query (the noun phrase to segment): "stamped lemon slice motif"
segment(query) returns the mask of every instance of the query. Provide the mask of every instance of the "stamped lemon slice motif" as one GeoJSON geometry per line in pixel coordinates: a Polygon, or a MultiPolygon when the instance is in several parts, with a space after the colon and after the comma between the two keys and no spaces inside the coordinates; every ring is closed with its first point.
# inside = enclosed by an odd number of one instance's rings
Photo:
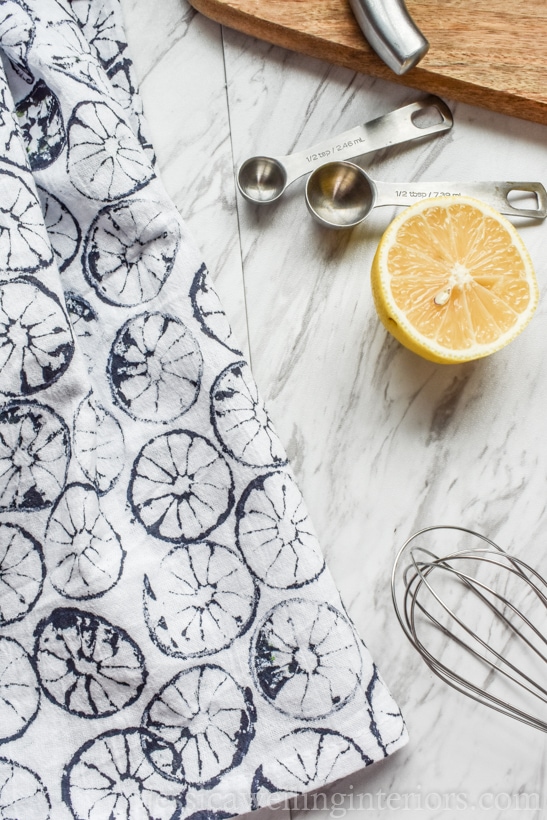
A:
{"type": "Polygon", "coordinates": [[[440,363],[460,363],[484,357],[504,347],[522,331],[533,315],[538,302],[538,287],[531,259],[522,239],[512,224],[491,207],[476,199],[460,196],[424,200],[412,205],[396,217],[382,237],[373,262],[371,274],[372,291],[378,315],[385,327],[400,343],[428,360],[440,363]]]}

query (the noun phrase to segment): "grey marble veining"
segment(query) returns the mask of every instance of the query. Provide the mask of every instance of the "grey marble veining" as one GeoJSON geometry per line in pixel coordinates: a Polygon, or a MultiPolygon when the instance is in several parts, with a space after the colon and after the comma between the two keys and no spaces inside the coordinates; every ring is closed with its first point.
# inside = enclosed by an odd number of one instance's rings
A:
{"type": "MultiPolygon", "coordinates": [[[[536,820],[547,813],[546,744],[542,735],[488,711],[449,689],[431,674],[405,640],[392,609],[388,582],[397,547],[416,529],[436,523],[460,523],[484,532],[545,572],[547,531],[546,337],[547,225],[517,222],[537,270],[542,299],[532,323],[518,339],[491,358],[465,365],[438,366],[419,359],[388,336],[376,318],[369,286],[370,265],[380,236],[397,210],[378,208],[367,222],[350,232],[331,232],[314,224],[305,210],[302,181],[295,183],[279,203],[269,206],[251,206],[235,194],[234,167],[255,153],[280,154],[303,148],[418,97],[418,92],[287,52],[218,26],[196,14],[181,0],[150,4],[142,0],[123,0],[130,45],[142,86],[144,105],[165,183],[189,224],[216,279],[223,302],[240,338],[248,331],[250,359],[304,493],[331,570],[351,614],[405,713],[411,737],[410,745],[389,760],[331,788],[322,816],[341,817],[344,810],[363,818],[406,817],[418,820],[463,817],[473,820],[536,820]],[[541,795],[543,811],[521,809],[493,798],[521,793],[541,795]],[[441,811],[453,794],[462,796],[459,810],[441,811]],[[484,794],[493,795],[490,807],[477,805],[484,794]],[[340,794],[346,795],[337,815],[331,811],[340,794]],[[400,795],[390,808],[385,803],[388,794],[400,795]]],[[[449,101],[456,123],[449,135],[383,151],[360,160],[374,177],[389,181],[490,179],[547,180],[547,128],[449,101]]]]}

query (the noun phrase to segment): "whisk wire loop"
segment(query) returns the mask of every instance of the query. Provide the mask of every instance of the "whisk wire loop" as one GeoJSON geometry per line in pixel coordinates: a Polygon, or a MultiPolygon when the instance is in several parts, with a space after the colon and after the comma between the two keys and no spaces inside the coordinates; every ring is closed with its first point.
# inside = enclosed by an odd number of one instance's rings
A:
{"type": "Polygon", "coordinates": [[[547,721],[520,704],[507,700],[490,689],[501,681],[522,699],[523,694],[533,697],[535,703],[547,704],[547,689],[541,682],[547,679],[547,629],[537,625],[531,614],[523,612],[521,602],[515,603],[507,589],[516,584],[520,597],[523,593],[530,596],[536,610],[547,619],[547,582],[535,569],[517,557],[506,552],[489,538],[464,527],[448,525],[426,527],[408,538],[396,556],[391,579],[392,597],[396,615],[406,636],[432,671],[454,689],[497,711],[547,733],[547,721]],[[478,539],[481,545],[458,549],[441,556],[424,546],[413,543],[430,532],[444,530],[478,539]],[[452,644],[488,672],[486,680],[480,684],[464,676],[459,662],[457,671],[441,659],[442,653],[452,644]],[[477,609],[472,615],[492,614],[494,619],[484,639],[476,627],[459,615],[462,603],[477,609]],[[537,679],[528,671],[506,656],[511,647],[518,652],[529,652],[525,660],[543,664],[537,679]],[[444,641],[442,652],[437,654],[427,646],[422,634],[426,625],[434,628],[444,641]],[[451,594],[458,593],[457,610],[445,600],[446,596],[434,582],[439,576],[451,594]],[[492,634],[496,625],[504,630],[505,638],[501,649],[493,645],[492,634]],[[399,575],[404,559],[408,562],[402,571],[402,589],[401,606],[398,599],[399,575]],[[478,571],[493,573],[493,581],[487,582],[476,576],[478,571]]]}
{"type": "MultiPolygon", "coordinates": [[[[436,568],[440,567],[445,571],[453,574],[467,585],[470,590],[513,632],[517,634],[543,661],[547,663],[547,658],[505,614],[502,610],[497,608],[480,590],[486,591],[499,601],[529,628],[543,644],[547,645],[547,639],[540,631],[510,600],[490,586],[446,563],[450,560],[461,560],[477,556],[467,551],[453,554],[443,559],[434,561],[426,565],[417,563],[414,556],[414,550],[410,550],[416,573],[444,610],[469,634],[487,650],[496,656],[501,662],[511,666],[510,662],[492,647],[482,640],[478,634],[471,629],[446,605],[427,580],[427,576],[436,568]],[[423,566],[427,566],[427,573],[423,573],[423,566]]],[[[515,570],[487,557],[485,550],[478,550],[484,563],[491,564],[509,572],[523,577],[521,570],[515,570]]],[[[526,579],[531,589],[540,596],[543,602],[547,605],[547,599],[533,583],[526,579]]],[[[431,614],[420,605],[421,610],[428,618],[432,618],[431,614]]],[[[449,630],[445,630],[446,634],[451,634],[449,630]]],[[[437,627],[442,625],[437,621],[437,627]]],[[[515,670],[524,675],[521,670],[515,670]]]]}
{"type": "MultiPolygon", "coordinates": [[[[499,663],[495,663],[447,628],[418,602],[415,594],[411,598],[411,604],[410,609],[405,608],[407,616],[407,621],[410,626],[414,644],[428,665],[442,671],[453,679],[466,684],[469,688],[473,688],[472,682],[465,680],[451,670],[429,651],[417,634],[414,610],[418,608],[431,622],[453,641],[495,672],[498,672],[521,687],[535,697],[539,698],[542,702],[547,703],[547,697],[542,697],[533,687],[537,687],[543,694],[547,696],[547,691],[530,677],[484,641],[475,633],[448,608],[441,599],[436,596],[444,610],[475,640],[496,657],[499,663]],[[512,675],[507,670],[503,668],[503,664],[514,671],[516,675],[512,675]],[[528,686],[519,680],[519,676],[532,685],[528,686]]],[[[526,638],[497,608],[493,607],[494,610],[506,624],[528,644],[535,649],[526,638]]],[[[474,593],[478,595],[489,605],[491,604],[481,593],[474,589],[474,593]]],[[[409,592],[408,588],[404,596],[408,604],[409,592]]],[[[547,661],[545,657],[541,655],[542,659],[547,661]]],[[[425,582],[430,590],[430,585],[425,582]]],[[[516,611],[518,615],[523,614],[516,611]]]]}
{"type": "MultiPolygon", "coordinates": [[[[471,645],[457,636],[453,634],[429,613],[425,613],[435,626],[439,628],[456,643],[492,670],[497,671],[516,683],[519,683],[518,677],[513,676],[505,669],[497,665],[478,651],[471,645]]],[[[413,628],[414,641],[422,656],[430,666],[435,666],[455,678],[462,679],[454,673],[451,673],[449,669],[437,658],[430,652],[417,635],[415,628],[413,628]]],[[[511,664],[500,654],[494,651],[483,642],[478,639],[481,644],[488,650],[493,652],[500,662],[504,663],[515,671],[519,675],[523,674],[511,664]]],[[[531,694],[537,697],[541,697],[533,689],[521,684],[531,694]]],[[[534,687],[535,683],[531,678],[524,676],[534,687]]],[[[412,612],[410,617],[414,624],[414,616],[412,612]]],[[[547,699],[541,698],[546,704],[547,699]]],[[[414,600],[412,606],[417,606],[414,600]]],[[[473,685],[468,682],[469,686],[473,685]]],[[[542,689],[545,694],[547,693],[542,689]]]]}

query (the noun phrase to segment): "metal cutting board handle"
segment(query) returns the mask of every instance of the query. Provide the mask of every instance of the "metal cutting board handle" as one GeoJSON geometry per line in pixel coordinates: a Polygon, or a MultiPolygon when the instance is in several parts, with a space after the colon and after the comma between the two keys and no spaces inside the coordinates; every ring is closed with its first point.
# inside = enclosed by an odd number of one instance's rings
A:
{"type": "Polygon", "coordinates": [[[370,45],[382,60],[398,75],[402,75],[416,65],[429,49],[429,44],[410,16],[403,0],[348,0],[359,25],[370,45]]]}

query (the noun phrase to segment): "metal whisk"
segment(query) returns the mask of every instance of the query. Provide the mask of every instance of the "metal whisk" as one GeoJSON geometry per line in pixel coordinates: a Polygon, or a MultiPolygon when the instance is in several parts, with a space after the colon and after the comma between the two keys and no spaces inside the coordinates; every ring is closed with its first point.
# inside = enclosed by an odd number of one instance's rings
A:
{"type": "Polygon", "coordinates": [[[445,525],[425,528],[411,536],[400,550],[394,563],[391,585],[395,612],[406,635],[431,670],[454,689],[495,710],[543,731],[547,731],[547,582],[536,570],[518,558],[507,553],[488,538],[463,527],[445,525]],[[440,551],[443,541],[455,541],[458,546],[440,551]]]}

